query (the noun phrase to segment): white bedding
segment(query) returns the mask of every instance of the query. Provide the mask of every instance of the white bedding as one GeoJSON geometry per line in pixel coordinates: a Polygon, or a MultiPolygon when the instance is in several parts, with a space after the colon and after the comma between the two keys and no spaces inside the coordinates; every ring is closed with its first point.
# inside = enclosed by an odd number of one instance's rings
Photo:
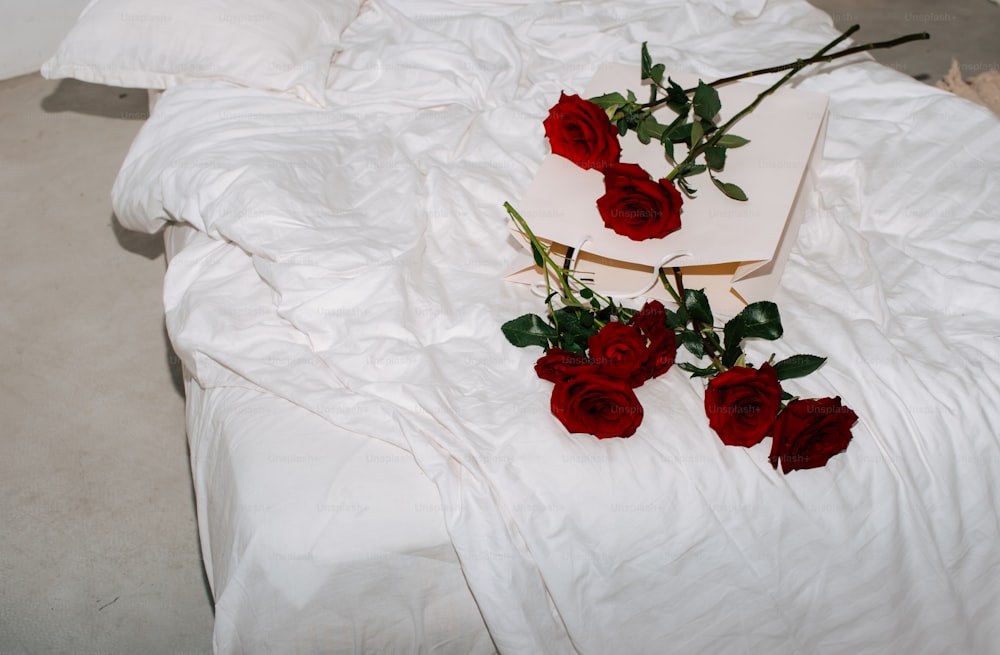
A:
{"type": "MultiPolygon", "coordinates": [[[[503,653],[816,652],[989,652],[1000,641],[998,412],[992,405],[1000,394],[1000,273],[998,269],[1000,125],[987,111],[861,58],[815,70],[799,87],[831,95],[831,113],[816,202],[805,218],[778,293],[786,335],[777,355],[811,352],[830,356],[824,369],[792,388],[803,396],[839,395],[862,417],[849,450],[821,469],[780,476],[767,463],[767,442],[749,450],[726,448],[706,426],[702,387],[675,370],[638,390],[647,418],[631,440],[599,440],[566,433],[549,412],[547,384],[533,377],[534,352],[512,348],[498,331],[502,321],[538,308],[537,298],[499,280],[514,256],[501,203],[519,197],[545,151],[541,120],[562,89],[579,90],[601,62],[634,63],[644,39],[658,60],[709,78],[811,54],[835,34],[826,16],[801,1],[475,3],[462,9],[451,3],[375,0],[344,34],[322,110],[266,93],[204,82],[168,90],[134,144],[115,186],[115,210],[124,225],[153,232],[166,221],[184,221],[203,232],[171,260],[165,284],[168,329],[178,354],[207,397],[231,386],[279,397],[323,417],[339,440],[378,439],[407,450],[437,489],[441,514],[468,585],[497,648],[503,653]]],[[[196,467],[202,532],[234,531],[247,517],[209,508],[231,477],[212,456],[196,467]]],[[[315,524],[315,505],[287,495],[281,520],[291,526],[287,552],[329,552],[333,538],[315,524]]],[[[233,566],[210,535],[217,600],[274,566],[248,544],[230,540],[247,567],[233,566]]],[[[216,629],[221,652],[265,652],[266,633],[249,621],[216,629]]]]}

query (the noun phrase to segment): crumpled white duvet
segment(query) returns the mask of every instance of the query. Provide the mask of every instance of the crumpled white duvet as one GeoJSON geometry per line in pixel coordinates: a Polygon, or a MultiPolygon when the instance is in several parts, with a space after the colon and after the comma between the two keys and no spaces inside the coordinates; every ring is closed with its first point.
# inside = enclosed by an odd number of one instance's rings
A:
{"type": "Polygon", "coordinates": [[[802,1],[464,3],[375,0],[348,30],[328,84],[329,109],[222,84],[194,84],[167,91],[130,151],[114,189],[115,213],[127,227],[155,232],[165,221],[186,221],[215,240],[181,252],[170,264],[165,289],[168,329],[186,368],[202,386],[260,387],[313,411],[344,430],[406,447],[440,491],[446,523],[471,590],[502,653],[983,653],[1000,643],[999,411],[1000,366],[1000,124],[989,112],[860,57],[814,70],[799,86],[831,95],[829,130],[815,203],[806,216],[778,293],[787,338],[758,348],[755,360],[806,351],[830,357],[819,373],[788,386],[800,396],[838,395],[862,417],[849,450],[821,469],[782,476],[767,463],[769,440],[752,449],[725,448],[706,425],[702,385],[676,369],[637,391],[647,413],[639,433],[626,441],[567,434],[549,412],[549,384],[536,379],[531,368],[540,351],[513,349],[499,332],[502,321],[541,308],[536,297],[500,279],[515,254],[501,202],[518,198],[546,150],[540,121],[561,90],[577,91],[602,62],[635,63],[642,40],[667,67],[713,77],[810,55],[835,35],[827,17],[802,1]]]}

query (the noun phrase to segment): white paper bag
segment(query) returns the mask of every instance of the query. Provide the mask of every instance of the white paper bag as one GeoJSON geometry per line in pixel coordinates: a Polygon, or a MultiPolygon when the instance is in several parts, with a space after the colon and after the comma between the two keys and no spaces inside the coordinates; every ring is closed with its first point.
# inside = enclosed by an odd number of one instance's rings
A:
{"type": "MultiPolygon", "coordinates": [[[[670,260],[666,266],[681,266],[687,288],[704,288],[714,309],[721,314],[735,315],[748,302],[770,299],[778,283],[804,213],[810,201],[825,139],[828,98],[822,94],[782,88],[764,100],[756,110],[736,123],[730,132],[751,140],[749,144],[729,151],[725,167],[716,177],[739,185],[750,199],[740,202],[724,196],[705,173],[687,179],[698,191],[696,198],[684,198],[681,229],[661,239],[634,241],[605,227],[595,202],[605,192],[602,172],[583,169],[562,157],[548,154],[523,197],[514,206],[541,240],[552,243],[559,256],[569,247],[580,251],[575,271],[596,290],[621,300],[627,297],[671,298],[661,284],[651,285],[657,264],[670,254],[687,253],[670,260]]],[[[622,65],[603,66],[581,96],[587,98],[632,88],[640,97],[646,88],[640,85],[638,69],[622,65]]],[[[631,131],[622,139],[622,162],[638,163],[657,180],[672,170],[658,141],[643,146],[631,131]]],[[[718,88],[722,104],[720,124],[752,102],[765,86],[741,81],[718,88]]],[[[506,280],[531,284],[541,281],[542,273],[527,254],[506,280]]],[[[697,77],[678,73],[670,77],[685,87],[696,86],[697,77]]],[[[675,115],[665,107],[656,113],[661,123],[668,124],[675,115]]],[[[678,162],[687,154],[681,144],[676,151],[678,162]]]]}

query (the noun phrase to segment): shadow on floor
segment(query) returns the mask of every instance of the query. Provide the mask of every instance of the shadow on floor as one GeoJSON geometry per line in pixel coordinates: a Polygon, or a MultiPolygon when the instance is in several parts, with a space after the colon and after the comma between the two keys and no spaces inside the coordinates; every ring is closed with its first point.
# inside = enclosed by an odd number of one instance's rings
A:
{"type": "Polygon", "coordinates": [[[112,213],[111,218],[111,224],[114,235],[120,246],[127,251],[151,260],[164,256],[165,251],[164,246],[163,234],[159,232],[155,234],[151,234],[130,230],[121,225],[117,217],[112,213]]]}
{"type": "Polygon", "coordinates": [[[175,390],[181,398],[187,399],[184,385],[182,361],[177,355],[173,348],[165,324],[163,327],[163,336],[166,352],[167,365],[170,373],[172,383],[175,390]]]}
{"type": "MultiPolygon", "coordinates": [[[[120,246],[127,251],[151,260],[165,255],[163,233],[149,234],[130,230],[121,225],[117,217],[112,213],[111,218],[112,230],[120,246]]],[[[185,398],[182,364],[180,359],[174,351],[165,327],[164,325],[163,334],[166,361],[170,374],[173,387],[181,398],[185,398]]]]}
{"type": "Polygon", "coordinates": [[[148,95],[147,90],[113,87],[83,82],[73,79],[62,79],[52,93],[41,101],[41,107],[46,113],[74,112],[88,115],[127,120],[146,120],[149,115],[148,95]]]}

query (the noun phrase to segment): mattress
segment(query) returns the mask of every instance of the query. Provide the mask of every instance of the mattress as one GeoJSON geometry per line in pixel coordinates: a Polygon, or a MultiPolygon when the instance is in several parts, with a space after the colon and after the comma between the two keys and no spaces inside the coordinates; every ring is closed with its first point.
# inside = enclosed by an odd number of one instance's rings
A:
{"type": "Polygon", "coordinates": [[[725,448],[704,421],[704,388],[675,368],[640,391],[648,416],[630,440],[598,440],[566,433],[550,413],[547,387],[531,371],[536,353],[511,348],[498,329],[506,319],[538,309],[538,298],[500,279],[517,255],[501,204],[522,194],[546,151],[540,121],[561,90],[581,89],[600,63],[634,63],[642,41],[666,64],[712,78],[811,54],[835,35],[828,17],[800,0],[646,3],[401,2],[374,0],[348,30],[328,81],[327,108],[219,82],[190,83],[167,91],[137,138],[115,184],[115,210],[123,225],[152,232],[172,223],[188,225],[167,270],[164,294],[168,331],[189,377],[189,419],[200,529],[217,604],[216,648],[220,652],[460,652],[544,653],[773,652],[785,653],[989,652],[1000,640],[1000,588],[989,583],[1000,569],[1000,463],[995,398],[1000,396],[1000,268],[997,264],[1000,125],[989,112],[858,56],[816,69],[796,85],[831,97],[827,141],[813,196],[777,294],[788,344],[752,345],[754,361],[805,351],[829,356],[827,365],[795,387],[802,396],[838,395],[861,416],[850,448],[822,469],[780,475],[770,468],[766,443],[749,449],[725,448]]]}

